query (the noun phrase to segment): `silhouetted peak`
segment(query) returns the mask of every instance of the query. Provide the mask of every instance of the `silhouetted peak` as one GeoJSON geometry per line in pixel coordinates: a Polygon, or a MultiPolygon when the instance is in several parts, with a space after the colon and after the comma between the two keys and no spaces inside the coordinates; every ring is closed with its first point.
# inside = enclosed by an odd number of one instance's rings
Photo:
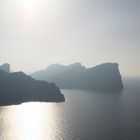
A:
{"type": "Polygon", "coordinates": [[[35,80],[30,76],[25,74],[24,72],[20,71],[19,72],[15,72],[11,73],[11,76],[17,77],[22,79],[26,79],[35,80]]]}
{"type": "Polygon", "coordinates": [[[81,63],[79,62],[71,64],[70,63],[69,67],[74,68],[78,68],[83,67],[81,63]]]}
{"type": "Polygon", "coordinates": [[[117,63],[113,63],[109,62],[111,63],[104,63],[100,65],[96,65],[99,66],[103,66],[101,67],[106,66],[111,66],[118,67],[120,65],[117,63]]]}
{"type": "Polygon", "coordinates": [[[78,62],[68,65],[72,67],[76,67],[79,66],[77,67],[81,66],[81,63],[80,62],[78,62]]]}
{"type": "Polygon", "coordinates": [[[48,71],[48,68],[44,73],[40,73],[42,72],[32,74],[32,77],[36,78],[34,79],[44,80],[48,80],[52,82],[54,82],[61,88],[66,88],[71,89],[69,88],[76,89],[88,89],[106,91],[120,91],[123,89],[123,85],[121,77],[118,66],[120,66],[116,63],[105,63],[89,68],[87,68],[81,65],[81,63],[75,63],[73,64],[64,66],[63,64],[60,71],[58,68],[51,70],[53,71],[48,71]]]}
{"type": "Polygon", "coordinates": [[[56,64],[52,64],[47,67],[47,71],[49,68],[51,70],[61,68],[65,67],[65,66],[57,63],[56,64]]]}
{"type": "Polygon", "coordinates": [[[26,75],[24,72],[20,71],[18,72],[14,72],[10,74],[15,75],[27,76],[26,75]]]}
{"type": "Polygon", "coordinates": [[[47,70],[63,70],[68,69],[71,68],[69,69],[73,68],[71,69],[75,68],[73,69],[78,68],[86,68],[83,66],[82,65],[80,62],[76,62],[78,63],[74,63],[69,65],[63,65],[56,63],[57,64],[53,64],[49,66],[48,66],[47,70]]]}
{"type": "Polygon", "coordinates": [[[0,68],[2,70],[5,72],[10,73],[10,64],[6,63],[5,63],[1,65],[0,68]]]}
{"type": "Polygon", "coordinates": [[[111,69],[115,68],[116,69],[117,68],[118,70],[119,64],[117,63],[104,63],[90,68],[88,69],[95,69],[93,70],[98,69],[105,69],[103,70],[107,69],[111,69]]]}

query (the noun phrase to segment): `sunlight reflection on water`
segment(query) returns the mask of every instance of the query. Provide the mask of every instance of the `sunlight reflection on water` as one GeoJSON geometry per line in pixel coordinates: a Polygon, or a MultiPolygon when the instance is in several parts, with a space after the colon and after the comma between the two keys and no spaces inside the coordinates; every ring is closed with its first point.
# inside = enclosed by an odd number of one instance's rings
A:
{"type": "Polygon", "coordinates": [[[36,103],[30,102],[32,103],[26,103],[16,106],[12,106],[1,108],[1,109],[3,113],[0,114],[0,120],[6,120],[4,121],[0,121],[5,123],[0,125],[5,127],[0,128],[0,133],[3,133],[0,138],[0,140],[41,140],[45,139],[50,140],[57,139],[55,138],[57,135],[57,130],[56,126],[57,121],[54,121],[55,117],[52,117],[57,115],[57,111],[53,111],[55,110],[55,104],[51,103],[36,103]],[[55,127],[56,129],[56,130],[54,129],[55,127]]]}
{"type": "Polygon", "coordinates": [[[20,105],[0,107],[0,140],[140,140],[140,108],[139,110],[140,102],[140,92],[139,85],[137,89],[129,86],[121,93],[103,93],[78,90],[62,90],[62,93],[65,95],[66,101],[62,103],[43,103],[35,102],[25,103],[20,105]]]}

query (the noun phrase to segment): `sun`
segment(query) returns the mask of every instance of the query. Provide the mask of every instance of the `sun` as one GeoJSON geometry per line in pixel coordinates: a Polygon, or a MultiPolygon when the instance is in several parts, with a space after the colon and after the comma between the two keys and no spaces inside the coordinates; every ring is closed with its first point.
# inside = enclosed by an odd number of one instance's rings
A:
{"type": "Polygon", "coordinates": [[[24,0],[23,3],[24,1],[24,6],[25,10],[29,10],[29,11],[34,9],[36,5],[36,1],[34,0],[24,0]]]}
{"type": "Polygon", "coordinates": [[[24,0],[23,2],[23,6],[22,4],[24,11],[23,9],[24,13],[23,11],[24,15],[24,16],[27,22],[33,21],[32,20],[34,15],[36,11],[37,1],[35,0],[24,0]]]}

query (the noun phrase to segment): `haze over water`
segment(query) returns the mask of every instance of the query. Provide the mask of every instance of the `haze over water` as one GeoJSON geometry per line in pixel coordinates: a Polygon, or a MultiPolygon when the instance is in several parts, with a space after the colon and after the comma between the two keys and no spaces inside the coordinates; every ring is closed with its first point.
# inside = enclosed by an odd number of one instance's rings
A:
{"type": "Polygon", "coordinates": [[[140,98],[140,93],[139,80],[125,80],[124,91],[121,93],[103,93],[95,92],[80,90],[62,90],[62,94],[63,92],[67,101],[63,103],[26,103],[19,105],[12,106],[0,107],[0,140],[136,140],[140,139],[140,112],[139,108],[140,104],[139,100],[140,98]]]}
{"type": "Polygon", "coordinates": [[[7,62],[11,64],[13,71],[22,71],[31,73],[43,68],[45,68],[49,65],[54,63],[69,64],[76,62],[80,62],[87,67],[91,67],[106,62],[116,62],[120,64],[120,70],[123,75],[140,75],[140,65],[138,61],[140,58],[139,54],[140,52],[140,27],[139,29],[140,21],[140,0],[67,0],[5,0],[0,0],[0,64],[7,62]]]}
{"type": "MultiPolygon", "coordinates": [[[[140,27],[140,0],[0,0],[0,65],[3,63],[9,63],[12,67],[11,72],[20,71],[31,74],[52,64],[58,63],[68,65],[76,62],[80,62],[88,68],[107,62],[118,63],[120,72],[122,76],[140,76],[140,27]]],[[[105,93],[82,90],[61,90],[65,97],[66,101],[62,103],[45,103],[33,102],[10,106],[0,107],[0,140],[140,140],[140,85],[139,87],[140,80],[131,78],[124,81],[124,90],[120,93],[105,93]]],[[[14,84],[13,80],[10,80],[9,85],[14,84]]],[[[1,77],[2,84],[1,86],[3,90],[3,82],[1,77]]],[[[25,92],[26,88],[20,90],[25,92]]],[[[16,87],[19,82],[15,82],[16,87]]],[[[28,88],[32,90],[32,85],[28,88]]],[[[9,89],[7,85],[4,89],[9,89]]],[[[16,96],[21,95],[16,92],[16,96]]],[[[107,80],[105,82],[110,86],[107,80]]],[[[6,99],[10,98],[9,94],[6,99]]],[[[89,80],[86,84],[90,84],[89,80]]],[[[39,90],[39,97],[41,92],[39,90]]],[[[29,86],[26,81],[27,87],[29,86]]],[[[10,88],[16,90],[16,88],[10,88]]]]}

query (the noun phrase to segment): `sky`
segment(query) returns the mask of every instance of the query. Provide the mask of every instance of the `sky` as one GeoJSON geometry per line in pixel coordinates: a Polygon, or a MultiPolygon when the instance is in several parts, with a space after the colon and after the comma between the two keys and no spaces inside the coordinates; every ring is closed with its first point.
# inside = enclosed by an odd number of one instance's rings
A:
{"type": "Polygon", "coordinates": [[[11,0],[0,0],[0,64],[7,62],[10,63],[13,71],[22,71],[29,73],[45,68],[52,63],[69,64],[77,62],[80,62],[87,67],[91,67],[106,62],[115,62],[119,63],[119,67],[123,76],[140,76],[140,31],[140,0],[11,0]]]}

